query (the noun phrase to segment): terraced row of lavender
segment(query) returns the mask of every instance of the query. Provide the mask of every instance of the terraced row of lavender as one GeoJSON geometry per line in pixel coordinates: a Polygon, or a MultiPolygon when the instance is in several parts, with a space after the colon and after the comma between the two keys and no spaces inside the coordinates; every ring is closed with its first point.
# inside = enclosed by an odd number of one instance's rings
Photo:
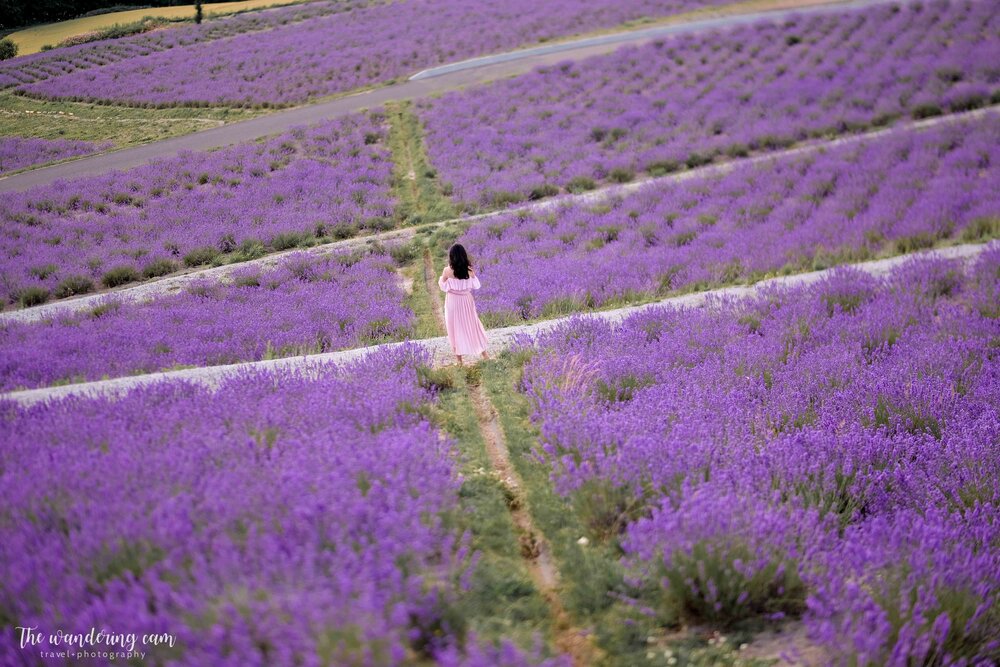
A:
{"type": "Polygon", "coordinates": [[[49,140],[34,138],[8,136],[0,138],[0,175],[27,167],[72,157],[89,154],[110,148],[110,143],[97,144],[92,142],[72,140],[49,140]]]}
{"type": "Polygon", "coordinates": [[[385,143],[385,118],[378,113],[351,116],[284,133],[260,143],[243,144],[212,152],[186,154],[124,171],[0,195],[0,253],[5,258],[0,270],[2,299],[27,305],[46,300],[162,275],[183,267],[209,263],[226,254],[252,259],[269,249],[282,250],[316,237],[350,236],[359,228],[384,228],[391,225],[395,203],[390,194],[392,164],[385,143]]]}
{"type": "MultiPolygon", "coordinates": [[[[72,399],[30,408],[0,405],[0,477],[7,498],[0,527],[0,600],[3,604],[0,656],[6,664],[49,664],[38,651],[66,649],[44,643],[19,649],[16,626],[84,633],[93,625],[112,633],[170,633],[174,645],[138,645],[148,664],[222,665],[305,664],[399,665],[435,658],[443,665],[525,665],[528,658],[509,646],[499,649],[481,646],[456,623],[453,607],[475,562],[465,538],[453,530],[460,481],[453,466],[451,446],[417,411],[433,399],[419,384],[417,367],[428,361],[414,350],[378,353],[345,369],[328,368],[309,373],[262,373],[229,380],[216,391],[180,383],[161,383],[116,399],[72,399]],[[467,641],[472,659],[462,659],[461,643],[467,641]]],[[[69,661],[105,665],[107,659],[69,661]]]]}
{"type": "Polygon", "coordinates": [[[227,283],[203,281],[193,283],[182,292],[143,303],[124,303],[111,295],[96,308],[39,322],[0,324],[0,389],[10,390],[152,372],[180,366],[205,366],[332,351],[403,339],[414,324],[414,314],[403,305],[405,295],[397,277],[393,260],[387,255],[373,254],[361,257],[340,253],[319,258],[294,254],[271,271],[248,268],[237,271],[227,283]]]}
{"type": "Polygon", "coordinates": [[[973,241],[1000,235],[1000,113],[971,121],[917,131],[896,131],[870,140],[817,152],[738,166],[721,175],[645,186],[633,194],[599,205],[569,205],[553,210],[502,215],[474,225],[459,240],[472,250],[485,286],[477,295],[477,306],[488,322],[497,325],[747,279],[756,279],[768,273],[806,270],[866,259],[881,253],[907,252],[950,239],[973,241]]]}
{"type": "Polygon", "coordinates": [[[170,49],[192,46],[251,32],[262,32],[292,23],[350,10],[362,4],[351,0],[336,0],[331,2],[312,2],[269,10],[248,12],[220,20],[211,20],[198,25],[186,25],[139,35],[84,44],[31,54],[0,64],[0,89],[34,82],[80,70],[98,67],[170,49]]]}
{"type": "Polygon", "coordinates": [[[619,539],[641,603],[669,617],[719,625],[754,617],[802,614],[812,640],[822,649],[820,663],[867,665],[994,664],[1000,657],[1000,360],[1000,245],[993,245],[966,276],[962,266],[941,260],[914,261],[882,281],[846,268],[811,288],[776,289],[754,300],[721,302],[701,310],[658,310],[636,316],[616,327],[583,319],[536,340],[540,351],[527,363],[523,380],[541,431],[541,454],[551,464],[557,489],[572,501],[597,538],[619,539]]]}
{"type": "Polygon", "coordinates": [[[33,96],[157,106],[194,105],[288,105],[385,82],[436,65],[569,35],[618,25],[632,19],[668,15],[726,0],[629,0],[613,3],[596,3],[583,0],[472,2],[465,0],[407,0],[403,2],[380,3],[329,16],[323,16],[267,31],[122,59],[99,68],[82,69],[20,86],[19,91],[33,96]]]}
{"type": "Polygon", "coordinates": [[[456,202],[469,211],[551,195],[563,189],[584,191],[603,181],[628,181],[643,172],[657,175],[755,151],[782,147],[807,139],[888,124],[905,117],[918,118],[1000,102],[1000,5],[976,0],[937,0],[801,17],[778,24],[763,22],[733,29],[680,36],[575,63],[566,63],[472,90],[451,93],[419,104],[426,129],[429,156],[456,202]]]}

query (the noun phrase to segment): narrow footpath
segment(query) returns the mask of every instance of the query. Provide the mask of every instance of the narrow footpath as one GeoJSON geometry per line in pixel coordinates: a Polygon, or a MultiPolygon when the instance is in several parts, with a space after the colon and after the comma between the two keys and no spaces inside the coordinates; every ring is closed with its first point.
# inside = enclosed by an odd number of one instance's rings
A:
{"type": "MultiPolygon", "coordinates": [[[[470,395],[492,469],[496,472],[509,500],[507,505],[512,522],[517,532],[521,556],[533,582],[544,598],[549,608],[552,620],[556,648],[571,659],[575,667],[594,664],[597,649],[584,632],[574,626],[559,596],[559,571],[548,542],[537,528],[531,515],[523,485],[511,462],[510,455],[496,411],[481,383],[469,384],[470,395]]],[[[423,257],[425,284],[431,299],[440,330],[445,331],[443,303],[431,254],[428,248],[423,257]]]]}
{"type": "Polygon", "coordinates": [[[599,654],[596,646],[587,633],[575,627],[561,600],[559,590],[560,574],[550,546],[544,535],[537,528],[528,506],[526,494],[521,481],[510,460],[510,455],[496,411],[483,387],[478,384],[470,387],[471,395],[480,429],[484,437],[492,467],[497,473],[510,499],[508,506],[512,520],[518,533],[521,555],[533,581],[548,604],[552,618],[555,644],[559,651],[569,656],[575,666],[594,665],[599,654]]]}

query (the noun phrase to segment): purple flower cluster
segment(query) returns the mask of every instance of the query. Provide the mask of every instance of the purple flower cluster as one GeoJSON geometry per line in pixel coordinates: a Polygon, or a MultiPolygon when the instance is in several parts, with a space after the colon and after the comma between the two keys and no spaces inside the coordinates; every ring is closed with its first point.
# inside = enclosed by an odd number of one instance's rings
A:
{"type": "Polygon", "coordinates": [[[352,234],[360,226],[389,226],[395,203],[390,195],[391,161],[385,143],[384,117],[376,113],[352,116],[288,132],[259,143],[248,143],[212,152],[190,153],[121,172],[54,184],[0,196],[0,253],[5,258],[0,270],[2,298],[13,303],[27,287],[44,288],[59,298],[101,283],[109,286],[167,273],[181,266],[208,263],[221,254],[238,252],[252,258],[270,249],[290,248],[312,237],[352,234]]]}
{"type": "Polygon", "coordinates": [[[73,140],[51,140],[9,136],[0,138],[0,174],[6,173],[27,167],[76,156],[84,155],[107,149],[112,145],[108,143],[96,144],[90,142],[73,140]]]}
{"type": "Polygon", "coordinates": [[[751,615],[803,613],[812,635],[833,661],[854,664],[992,664],[1000,655],[1000,438],[1000,358],[995,352],[1000,333],[1000,245],[993,244],[971,267],[944,260],[912,260],[883,280],[845,268],[810,288],[775,288],[753,300],[718,301],[701,310],[652,310],[615,325],[588,320],[574,321],[534,341],[540,350],[526,365],[523,383],[541,430],[541,455],[552,465],[555,483],[598,534],[618,535],[637,580],[656,587],[674,609],[698,618],[731,621],[751,615]]]}
{"type": "Polygon", "coordinates": [[[753,278],[772,272],[818,268],[869,257],[885,250],[906,251],[963,235],[969,240],[996,234],[1000,217],[1000,115],[992,114],[974,121],[916,131],[895,131],[870,140],[813,153],[735,167],[720,175],[647,185],[635,193],[597,205],[570,205],[528,213],[510,213],[474,224],[460,240],[474,252],[485,286],[477,296],[478,309],[495,324],[607,305],[633,298],[753,278]]]}
{"type": "Polygon", "coordinates": [[[41,663],[40,645],[19,651],[13,625],[86,633],[92,626],[116,632],[173,634],[174,647],[144,646],[149,664],[224,665],[279,664],[398,664],[446,649],[457,640],[446,618],[471,564],[469,549],[444,518],[457,509],[458,479],[450,457],[450,444],[416,410],[431,398],[418,384],[416,366],[428,361],[413,351],[382,352],[346,368],[248,375],[228,381],[215,391],[182,383],[160,383],[115,399],[74,398],[28,408],[4,405],[0,428],[0,477],[6,498],[0,524],[0,595],[6,628],[0,640],[0,661],[41,663]]]}
{"type": "Polygon", "coordinates": [[[285,25],[349,10],[361,4],[348,0],[338,0],[334,2],[311,2],[287,7],[245,13],[218,20],[211,20],[199,25],[189,25],[122,38],[105,40],[26,55],[0,64],[0,89],[34,82],[78,71],[136,58],[165,50],[206,43],[252,32],[261,32],[285,25]]]}
{"type": "Polygon", "coordinates": [[[583,0],[472,2],[465,0],[411,0],[404,3],[378,3],[261,32],[238,35],[228,39],[197,43],[118,60],[104,66],[78,69],[72,58],[66,74],[19,86],[20,92],[47,98],[95,99],[134,104],[173,106],[178,104],[287,105],[380,83],[432,66],[568,35],[616,26],[626,21],[649,16],[663,16],[706,5],[717,4],[721,0],[631,0],[613,3],[596,3],[583,0]]]}
{"type": "Polygon", "coordinates": [[[95,309],[41,322],[0,324],[0,389],[30,388],[68,381],[81,381],[156,371],[181,365],[214,365],[330,351],[399,339],[412,328],[414,314],[402,305],[404,295],[389,256],[372,254],[361,258],[338,254],[317,259],[293,254],[277,268],[266,271],[248,268],[236,272],[230,283],[195,282],[184,291],[143,303],[124,303],[111,296],[95,309]]]}
{"type": "Polygon", "coordinates": [[[628,181],[643,171],[655,175],[760,150],[773,149],[811,138],[887,124],[903,116],[922,117],[973,108],[1000,100],[1000,38],[997,31],[1000,9],[996,3],[971,0],[936,0],[796,18],[779,24],[764,22],[728,30],[678,36],[575,63],[568,62],[474,90],[451,93],[422,103],[430,159],[453,190],[454,200],[470,210],[540,197],[562,189],[588,189],[599,181],[628,181]]]}

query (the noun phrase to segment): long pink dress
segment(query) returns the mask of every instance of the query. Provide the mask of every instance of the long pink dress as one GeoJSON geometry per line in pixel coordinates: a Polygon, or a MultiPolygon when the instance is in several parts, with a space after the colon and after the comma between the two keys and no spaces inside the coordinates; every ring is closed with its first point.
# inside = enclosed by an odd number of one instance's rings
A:
{"type": "Polygon", "coordinates": [[[479,355],[488,348],[488,340],[485,330],[478,317],[472,291],[481,287],[478,277],[473,275],[467,279],[449,278],[439,277],[439,288],[446,293],[444,311],[447,334],[454,354],[458,356],[479,355]]]}

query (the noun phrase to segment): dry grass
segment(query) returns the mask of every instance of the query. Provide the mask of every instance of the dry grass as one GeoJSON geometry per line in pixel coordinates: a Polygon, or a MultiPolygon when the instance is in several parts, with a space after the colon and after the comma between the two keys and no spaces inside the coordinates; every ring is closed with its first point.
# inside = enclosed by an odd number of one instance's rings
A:
{"type": "MultiPolygon", "coordinates": [[[[67,38],[89,32],[97,31],[112,27],[116,24],[125,24],[138,21],[148,16],[152,16],[170,19],[193,19],[195,11],[194,4],[181,6],[161,7],[123,11],[35,26],[8,35],[18,46],[20,56],[39,52],[44,44],[55,45],[67,38]]],[[[242,0],[236,1],[204,4],[205,16],[230,14],[238,12],[275,6],[294,4],[302,0],[242,0]]]]}

